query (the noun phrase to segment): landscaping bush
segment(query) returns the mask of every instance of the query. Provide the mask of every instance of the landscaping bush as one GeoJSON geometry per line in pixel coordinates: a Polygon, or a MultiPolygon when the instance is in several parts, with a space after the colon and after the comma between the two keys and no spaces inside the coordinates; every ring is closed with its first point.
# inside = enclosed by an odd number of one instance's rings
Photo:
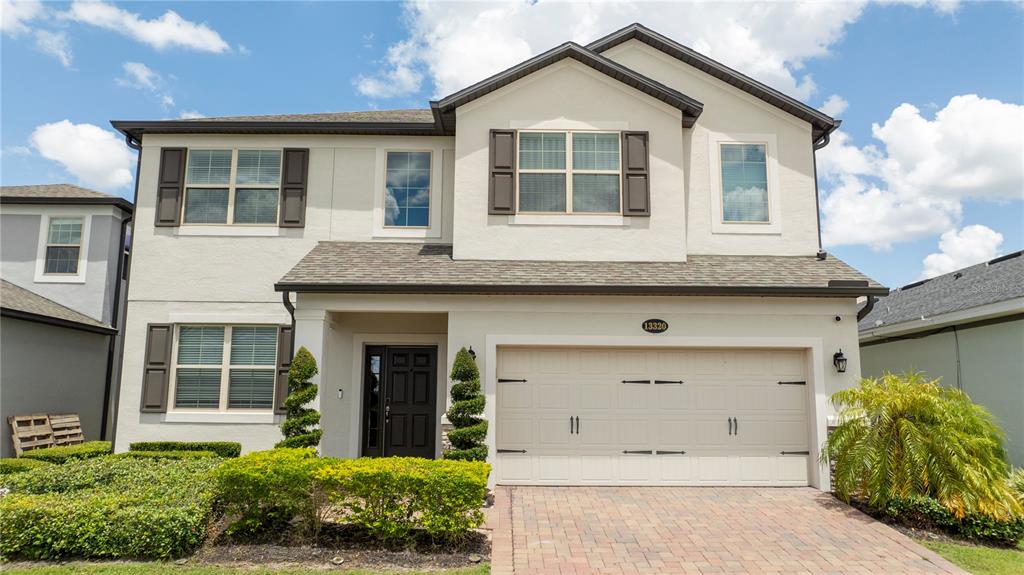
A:
{"type": "Polygon", "coordinates": [[[21,458],[31,459],[60,464],[70,461],[98,457],[110,454],[112,450],[111,442],[103,441],[92,441],[76,445],[46,448],[23,452],[21,458]]]}
{"type": "Polygon", "coordinates": [[[131,443],[129,447],[130,451],[210,451],[216,453],[219,457],[230,458],[238,457],[241,452],[241,444],[237,442],[195,442],[166,441],[162,442],[139,442],[131,443]]]}
{"type": "Polygon", "coordinates": [[[339,506],[346,521],[364,530],[370,535],[387,543],[394,543],[407,539],[414,530],[421,530],[435,540],[455,540],[483,522],[482,509],[490,466],[482,462],[431,460],[416,458],[364,458],[351,460],[331,460],[314,474],[331,502],[339,506]]]}
{"type": "Polygon", "coordinates": [[[1021,502],[1015,498],[1007,480],[1008,466],[1002,444],[1002,434],[988,411],[972,402],[962,391],[940,386],[937,381],[926,381],[920,373],[900,375],[887,374],[879,379],[863,379],[857,387],[840,391],[832,396],[832,402],[840,412],[840,423],[828,439],[822,452],[822,459],[834,461],[833,485],[837,495],[847,503],[853,498],[864,500],[870,508],[883,510],[899,499],[928,498],[936,501],[957,519],[984,517],[1006,524],[1018,520],[1024,512],[1021,502]]]}
{"type": "Polygon", "coordinates": [[[280,427],[285,438],[274,446],[288,448],[318,447],[323,430],[318,428],[321,416],[317,410],[305,407],[317,397],[318,386],[310,380],[319,373],[316,360],[305,347],[300,347],[290,365],[288,376],[288,385],[289,393],[284,402],[286,417],[280,427]]]}
{"type": "Polygon", "coordinates": [[[1024,468],[1015,468],[1011,473],[1009,479],[1010,484],[1014,491],[1019,501],[1024,505],[1024,468]]]}
{"type": "Polygon", "coordinates": [[[273,450],[256,452],[225,462],[215,473],[219,494],[227,512],[237,514],[241,516],[229,528],[229,534],[252,534],[278,529],[297,516],[304,520],[306,528],[315,535],[319,527],[321,517],[319,513],[324,510],[313,480],[313,472],[327,461],[318,457],[316,451],[310,448],[278,448],[273,450]]]}
{"type": "Polygon", "coordinates": [[[39,468],[0,478],[0,484],[12,492],[0,499],[0,558],[55,559],[66,557],[102,558],[166,558],[182,555],[194,549],[203,539],[215,499],[209,472],[222,462],[218,457],[177,461],[104,457],[39,468]]]}
{"type": "Polygon", "coordinates": [[[128,451],[121,453],[112,455],[108,457],[127,459],[167,459],[174,460],[219,457],[218,454],[211,451],[128,451]]]}
{"type": "Polygon", "coordinates": [[[50,465],[48,462],[40,460],[17,458],[0,459],[0,475],[19,473],[42,466],[50,465]]]}
{"type": "Polygon", "coordinates": [[[453,447],[444,453],[444,458],[452,460],[482,461],[486,459],[488,451],[483,442],[487,434],[488,422],[480,417],[485,407],[485,398],[481,393],[479,371],[472,355],[463,346],[456,355],[451,372],[450,377],[454,382],[451,389],[452,404],[447,413],[448,418],[454,427],[447,435],[453,447]]]}
{"type": "Polygon", "coordinates": [[[920,496],[913,496],[905,498],[897,498],[890,500],[883,513],[890,518],[911,526],[938,529],[969,539],[1005,546],[1013,546],[1024,537],[1024,519],[1018,518],[1007,520],[998,520],[985,515],[975,513],[959,518],[934,499],[920,496]]]}

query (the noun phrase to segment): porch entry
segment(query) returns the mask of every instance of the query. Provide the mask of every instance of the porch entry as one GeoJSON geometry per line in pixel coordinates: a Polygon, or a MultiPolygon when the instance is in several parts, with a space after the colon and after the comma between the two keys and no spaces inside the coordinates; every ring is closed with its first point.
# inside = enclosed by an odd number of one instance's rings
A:
{"type": "Polygon", "coordinates": [[[437,393],[437,346],[366,346],[364,354],[362,455],[371,457],[400,456],[435,458],[436,407],[437,393]]]}

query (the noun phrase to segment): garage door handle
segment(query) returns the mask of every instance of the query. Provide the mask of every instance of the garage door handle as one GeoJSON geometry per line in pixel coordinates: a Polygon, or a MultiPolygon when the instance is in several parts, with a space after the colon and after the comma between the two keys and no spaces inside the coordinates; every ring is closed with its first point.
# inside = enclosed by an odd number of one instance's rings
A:
{"type": "Polygon", "coordinates": [[[580,421],[578,416],[576,416],[576,434],[579,434],[580,430],[580,421]]]}
{"type": "Polygon", "coordinates": [[[648,454],[648,455],[652,454],[652,450],[623,450],[622,454],[648,454]]]}
{"type": "Polygon", "coordinates": [[[729,427],[729,436],[733,435],[733,419],[734,418],[731,417],[727,418],[727,419],[729,427]]]}
{"type": "Polygon", "coordinates": [[[652,382],[649,380],[622,380],[623,385],[624,384],[649,384],[652,382]]]}
{"type": "Polygon", "coordinates": [[[733,417],[734,425],[734,435],[738,435],[738,418],[733,417]]]}
{"type": "Polygon", "coordinates": [[[671,384],[682,384],[685,382],[681,380],[656,380],[655,379],[654,384],[658,385],[671,384]]]}
{"type": "Polygon", "coordinates": [[[809,455],[809,451],[780,451],[781,456],[782,455],[809,455]]]}
{"type": "Polygon", "coordinates": [[[574,420],[573,416],[571,416],[569,417],[570,425],[570,434],[574,434],[574,420]]]}

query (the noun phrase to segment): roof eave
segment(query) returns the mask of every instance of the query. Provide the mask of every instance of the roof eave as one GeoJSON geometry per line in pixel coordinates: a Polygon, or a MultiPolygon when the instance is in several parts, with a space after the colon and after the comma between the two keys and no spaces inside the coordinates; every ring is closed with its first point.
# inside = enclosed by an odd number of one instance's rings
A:
{"type": "Polygon", "coordinates": [[[0,316],[27,321],[83,331],[105,335],[117,335],[117,330],[111,327],[92,325],[73,321],[46,315],[33,313],[22,310],[18,310],[4,307],[0,309],[0,316]]]}
{"type": "Polygon", "coordinates": [[[111,125],[122,134],[140,140],[144,133],[177,134],[208,133],[221,134],[242,133],[285,134],[333,134],[402,135],[425,136],[448,135],[437,122],[435,115],[435,121],[430,123],[420,122],[333,122],[311,121],[263,121],[257,120],[235,121],[199,121],[177,120],[156,121],[112,120],[111,125]]]}
{"type": "Polygon", "coordinates": [[[888,288],[864,286],[805,287],[793,286],[707,286],[667,285],[653,286],[631,285],[551,285],[465,284],[379,284],[357,283],[311,283],[282,281],[275,284],[275,290],[279,292],[319,293],[378,294],[435,294],[458,295],[627,295],[700,296],[843,297],[857,297],[865,295],[883,295],[888,293],[888,288]]]}
{"type": "Polygon", "coordinates": [[[118,208],[127,213],[133,213],[133,206],[131,202],[125,199],[116,197],[105,198],[101,197],[48,197],[0,196],[0,204],[33,205],[110,205],[118,208]]]}

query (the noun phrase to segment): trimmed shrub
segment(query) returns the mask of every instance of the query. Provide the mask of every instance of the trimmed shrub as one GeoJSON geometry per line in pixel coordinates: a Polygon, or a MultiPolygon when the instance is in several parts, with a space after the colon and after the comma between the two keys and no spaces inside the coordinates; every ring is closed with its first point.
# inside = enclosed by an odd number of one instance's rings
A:
{"type": "Polygon", "coordinates": [[[847,503],[852,498],[863,499],[871,509],[886,509],[894,500],[921,497],[933,499],[958,519],[982,516],[1001,522],[1012,522],[1024,515],[1024,506],[1013,494],[1007,479],[1008,466],[1002,444],[1002,433],[987,410],[971,401],[962,391],[940,386],[937,381],[927,381],[919,372],[900,376],[888,374],[879,379],[862,379],[859,386],[834,393],[832,402],[840,412],[840,423],[828,439],[822,451],[822,460],[835,462],[833,483],[836,494],[847,503]]]}
{"type": "Polygon", "coordinates": [[[39,468],[0,478],[0,483],[12,491],[0,501],[0,556],[6,559],[57,559],[67,557],[100,558],[167,558],[183,555],[196,547],[204,537],[215,499],[209,472],[222,462],[218,457],[180,461],[104,457],[39,468]]]}
{"type": "Polygon", "coordinates": [[[218,454],[211,451],[129,451],[112,455],[108,457],[127,459],[167,459],[172,460],[193,459],[219,457],[218,454]]]}
{"type": "Polygon", "coordinates": [[[0,475],[19,473],[42,466],[51,465],[47,461],[19,458],[6,458],[0,460],[0,475]]]}
{"type": "Polygon", "coordinates": [[[280,528],[297,516],[305,521],[307,530],[315,535],[319,528],[323,508],[313,478],[313,472],[327,461],[318,457],[316,451],[310,448],[278,448],[267,451],[254,452],[238,458],[226,461],[215,473],[218,490],[226,511],[240,516],[228,529],[229,534],[254,534],[280,528]]]}
{"type": "Polygon", "coordinates": [[[488,422],[481,417],[485,407],[485,398],[481,393],[479,370],[472,355],[463,346],[456,355],[450,375],[454,383],[451,388],[452,404],[447,413],[448,418],[454,427],[447,435],[453,447],[444,453],[444,459],[472,461],[484,461],[487,456],[487,449],[483,442],[487,434],[488,422]]]}
{"type": "Polygon", "coordinates": [[[318,386],[310,380],[319,373],[314,356],[304,347],[300,347],[290,365],[288,380],[289,395],[285,398],[286,419],[280,424],[284,439],[275,446],[289,448],[318,447],[322,433],[318,427],[321,415],[315,409],[304,407],[316,398],[318,386]]]}
{"type": "Polygon", "coordinates": [[[969,514],[962,518],[957,517],[934,499],[920,496],[891,499],[882,512],[891,519],[917,527],[936,528],[964,538],[1005,546],[1013,546],[1024,537],[1024,519],[999,520],[980,514],[969,514]]]}
{"type": "Polygon", "coordinates": [[[106,441],[92,441],[76,445],[46,448],[23,452],[21,458],[45,461],[51,463],[61,464],[69,461],[99,457],[110,454],[112,450],[111,443],[106,441]]]}
{"type": "Polygon", "coordinates": [[[393,544],[407,539],[417,529],[436,540],[455,540],[483,522],[482,510],[490,467],[482,462],[431,460],[416,458],[364,458],[351,460],[331,460],[315,473],[330,502],[340,507],[345,520],[385,543],[393,544]]]}
{"type": "Polygon", "coordinates": [[[130,451],[211,451],[221,457],[228,458],[238,457],[241,452],[241,444],[237,442],[195,442],[165,441],[163,442],[139,442],[131,443],[129,447],[130,451]]]}

